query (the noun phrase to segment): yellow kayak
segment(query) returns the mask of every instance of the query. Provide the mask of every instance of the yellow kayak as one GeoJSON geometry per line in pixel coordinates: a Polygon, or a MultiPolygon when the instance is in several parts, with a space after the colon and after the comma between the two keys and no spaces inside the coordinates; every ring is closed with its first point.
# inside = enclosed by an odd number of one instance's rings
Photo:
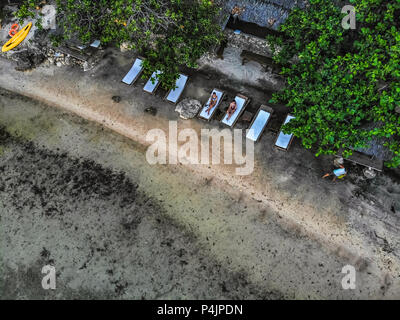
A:
{"type": "Polygon", "coordinates": [[[5,52],[11,50],[17,46],[25,39],[29,32],[32,26],[32,22],[30,22],[6,43],[2,48],[2,52],[5,52]]]}

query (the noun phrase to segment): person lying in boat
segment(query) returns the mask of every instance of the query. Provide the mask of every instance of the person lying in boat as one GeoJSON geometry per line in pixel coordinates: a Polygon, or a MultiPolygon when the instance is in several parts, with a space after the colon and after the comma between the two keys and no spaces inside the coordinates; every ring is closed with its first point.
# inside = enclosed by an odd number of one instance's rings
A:
{"type": "Polygon", "coordinates": [[[228,110],[227,111],[227,115],[228,115],[227,119],[228,121],[235,112],[236,112],[237,108],[237,106],[236,101],[232,101],[229,106],[228,110]]]}
{"type": "Polygon", "coordinates": [[[206,111],[209,116],[211,110],[217,105],[218,99],[217,95],[214,91],[212,95],[213,96],[211,96],[208,108],[206,111]]]}

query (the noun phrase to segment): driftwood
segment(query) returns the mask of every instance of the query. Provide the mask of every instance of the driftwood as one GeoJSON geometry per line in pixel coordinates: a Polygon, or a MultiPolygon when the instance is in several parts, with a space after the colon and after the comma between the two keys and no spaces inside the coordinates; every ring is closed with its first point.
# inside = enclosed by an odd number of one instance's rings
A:
{"type": "Polygon", "coordinates": [[[383,160],[377,159],[376,157],[365,154],[357,151],[353,151],[353,154],[347,158],[344,159],[346,160],[362,166],[373,169],[380,172],[383,171],[383,167],[384,163],[383,160]]]}

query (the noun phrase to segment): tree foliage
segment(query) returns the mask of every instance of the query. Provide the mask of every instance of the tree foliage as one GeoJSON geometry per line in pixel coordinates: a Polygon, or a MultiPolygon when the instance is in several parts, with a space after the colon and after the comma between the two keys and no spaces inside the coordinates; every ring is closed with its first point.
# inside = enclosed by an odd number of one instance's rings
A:
{"type": "MultiPolygon", "coordinates": [[[[130,47],[144,54],[146,58],[145,67],[145,76],[149,76],[153,71],[158,70],[162,72],[160,78],[162,85],[166,88],[172,88],[177,77],[179,64],[195,68],[197,59],[213,45],[217,44],[221,37],[221,31],[216,18],[220,9],[211,1],[201,0],[55,0],[57,7],[57,25],[64,30],[64,40],[78,38],[85,44],[99,38],[103,44],[114,44],[118,46],[124,43],[130,43],[130,47]]],[[[40,0],[27,0],[18,13],[20,18],[32,16],[32,11],[40,0]]]]}
{"type": "Polygon", "coordinates": [[[345,15],[341,13],[341,8],[331,0],[309,0],[309,6],[306,10],[294,9],[281,29],[280,36],[269,36],[268,39],[272,47],[275,61],[284,65],[282,73],[286,80],[286,87],[274,96],[272,101],[286,104],[297,118],[285,127],[286,132],[292,131],[301,140],[305,148],[316,148],[316,155],[325,154],[334,154],[342,149],[344,156],[351,155],[352,149],[366,147],[369,141],[376,138],[383,139],[393,155],[392,160],[386,164],[392,167],[400,166],[400,114],[395,111],[400,104],[400,0],[349,0],[356,10],[356,30],[345,30],[342,26],[342,20],[345,15]]]}

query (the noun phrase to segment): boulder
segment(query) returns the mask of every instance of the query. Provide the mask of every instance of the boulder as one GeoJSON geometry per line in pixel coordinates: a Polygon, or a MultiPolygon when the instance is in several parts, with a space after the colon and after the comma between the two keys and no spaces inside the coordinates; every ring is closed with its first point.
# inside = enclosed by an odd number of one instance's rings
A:
{"type": "Polygon", "coordinates": [[[95,66],[87,61],[86,60],[83,64],[83,68],[84,72],[91,70],[91,69],[95,66]]]}
{"type": "Polygon", "coordinates": [[[119,96],[112,96],[112,100],[116,103],[122,102],[121,101],[121,97],[119,96]]]}
{"type": "Polygon", "coordinates": [[[127,42],[123,42],[120,46],[120,51],[122,52],[126,52],[130,50],[131,43],[127,42]]]}
{"type": "Polygon", "coordinates": [[[193,118],[197,115],[199,111],[202,106],[200,101],[193,99],[188,98],[181,101],[176,107],[175,111],[179,113],[181,118],[185,119],[189,119],[193,118]]]}
{"type": "Polygon", "coordinates": [[[44,5],[42,9],[41,8],[42,20],[42,26],[44,30],[51,29],[55,30],[56,28],[56,20],[57,10],[55,5],[44,5]]]}
{"type": "Polygon", "coordinates": [[[149,107],[145,109],[145,112],[150,114],[154,116],[157,114],[157,109],[153,107],[149,107]]]}

